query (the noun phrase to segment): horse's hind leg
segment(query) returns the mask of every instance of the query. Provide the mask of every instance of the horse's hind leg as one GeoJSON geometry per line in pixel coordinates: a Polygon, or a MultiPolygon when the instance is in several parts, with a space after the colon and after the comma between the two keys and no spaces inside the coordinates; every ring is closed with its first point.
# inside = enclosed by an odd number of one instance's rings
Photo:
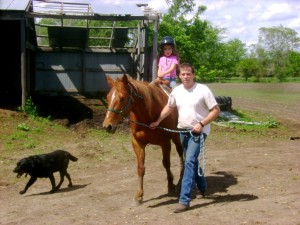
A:
{"type": "Polygon", "coordinates": [[[160,147],[162,147],[162,150],[163,158],[162,162],[167,174],[168,186],[168,193],[174,193],[175,189],[175,186],[173,182],[174,178],[174,177],[172,173],[170,168],[171,166],[170,158],[171,146],[171,142],[169,141],[160,147]]]}

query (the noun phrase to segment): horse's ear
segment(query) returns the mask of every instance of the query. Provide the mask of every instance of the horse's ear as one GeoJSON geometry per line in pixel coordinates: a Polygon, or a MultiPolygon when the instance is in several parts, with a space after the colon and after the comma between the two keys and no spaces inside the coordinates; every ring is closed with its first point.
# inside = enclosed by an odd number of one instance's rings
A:
{"type": "Polygon", "coordinates": [[[113,86],[114,80],[109,76],[107,76],[107,82],[110,87],[112,87],[113,86]]]}
{"type": "Polygon", "coordinates": [[[125,84],[128,84],[129,82],[129,75],[128,74],[124,74],[122,78],[122,82],[125,84]]]}

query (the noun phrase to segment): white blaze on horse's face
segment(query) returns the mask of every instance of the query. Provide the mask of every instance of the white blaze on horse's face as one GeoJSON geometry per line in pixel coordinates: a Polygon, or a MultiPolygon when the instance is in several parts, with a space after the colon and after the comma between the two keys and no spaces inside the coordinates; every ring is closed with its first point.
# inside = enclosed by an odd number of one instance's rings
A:
{"type": "Polygon", "coordinates": [[[116,96],[116,91],[114,91],[112,95],[111,103],[115,98],[116,96]]]}
{"type": "MultiPolygon", "coordinates": [[[[116,97],[116,91],[114,91],[111,98],[110,104],[113,102],[116,97]]],[[[111,111],[107,111],[106,116],[108,118],[110,114],[111,113],[113,113],[111,111]]]]}

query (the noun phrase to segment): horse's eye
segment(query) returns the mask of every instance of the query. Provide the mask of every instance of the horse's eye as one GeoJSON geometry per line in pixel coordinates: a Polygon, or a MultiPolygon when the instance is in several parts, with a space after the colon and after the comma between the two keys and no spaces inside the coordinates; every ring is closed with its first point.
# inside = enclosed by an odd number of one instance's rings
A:
{"type": "Polygon", "coordinates": [[[123,96],[121,99],[120,97],[120,102],[124,102],[125,100],[125,98],[123,96]]]}

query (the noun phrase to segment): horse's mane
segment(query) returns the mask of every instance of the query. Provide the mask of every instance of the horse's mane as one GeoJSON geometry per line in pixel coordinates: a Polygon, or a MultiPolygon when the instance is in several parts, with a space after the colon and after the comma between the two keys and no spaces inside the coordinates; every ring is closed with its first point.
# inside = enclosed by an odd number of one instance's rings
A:
{"type": "Polygon", "coordinates": [[[158,86],[153,83],[150,83],[146,81],[140,81],[132,79],[129,79],[130,82],[134,87],[139,95],[143,96],[143,100],[145,104],[146,110],[149,112],[159,109],[160,112],[166,103],[167,96],[158,86]],[[152,107],[152,106],[156,108],[152,108],[152,107]]]}

